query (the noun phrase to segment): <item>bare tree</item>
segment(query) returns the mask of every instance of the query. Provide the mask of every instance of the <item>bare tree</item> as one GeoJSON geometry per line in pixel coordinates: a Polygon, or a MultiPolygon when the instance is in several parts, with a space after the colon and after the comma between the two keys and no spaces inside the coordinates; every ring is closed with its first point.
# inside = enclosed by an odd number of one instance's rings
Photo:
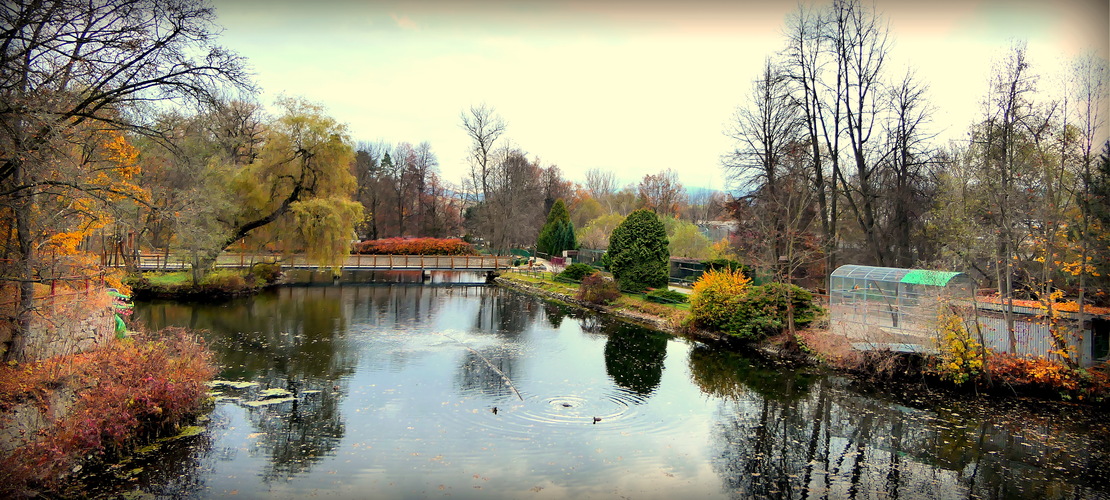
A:
{"type": "Polygon", "coordinates": [[[594,168],[587,171],[585,175],[586,178],[585,185],[586,190],[596,199],[600,199],[615,192],[617,188],[614,173],[611,171],[605,171],[598,168],[594,168]]]}
{"type": "Polygon", "coordinates": [[[916,222],[924,212],[928,204],[922,189],[928,178],[925,168],[933,162],[936,154],[931,145],[932,135],[925,132],[932,110],[925,100],[927,86],[917,81],[912,72],[907,72],[902,81],[888,90],[891,113],[887,118],[885,137],[888,144],[885,158],[880,163],[880,175],[886,179],[880,186],[890,202],[882,205],[890,207],[885,230],[879,232],[880,239],[890,241],[882,246],[888,249],[891,264],[903,267],[910,267],[916,262],[915,247],[912,236],[916,222]]]}
{"type": "Polygon", "coordinates": [[[503,119],[492,108],[482,104],[478,106],[472,106],[466,111],[460,113],[462,125],[471,140],[471,146],[469,157],[471,168],[471,181],[481,198],[489,196],[491,191],[490,180],[494,166],[492,155],[495,149],[497,140],[503,135],[506,125],[503,119]]]}
{"type": "Polygon", "coordinates": [[[1080,227],[1080,244],[1078,292],[1079,315],[1083,316],[1087,280],[1094,272],[1088,264],[1091,254],[1092,242],[1097,246],[1100,239],[1092,229],[1092,188],[1093,175],[1092,166],[1096,160],[1095,146],[1105,140],[1106,111],[1110,97],[1110,68],[1105,61],[1091,53],[1078,58],[1073,65],[1071,82],[1076,102],[1075,111],[1078,124],[1081,155],[1080,161],[1081,183],[1078,195],[1081,210],[1080,227]]]}
{"type": "Polygon", "coordinates": [[[654,211],[661,216],[669,215],[676,216],[680,211],[680,206],[684,201],[683,187],[674,171],[669,168],[657,174],[645,175],[637,187],[641,205],[654,211]]]}
{"type": "Polygon", "coordinates": [[[786,69],[795,87],[794,98],[803,112],[807,144],[810,150],[812,183],[819,208],[826,265],[829,270],[836,266],[840,234],[838,224],[840,218],[838,180],[842,177],[840,163],[840,140],[843,126],[841,96],[844,91],[840,58],[830,56],[833,37],[828,35],[829,17],[825,12],[808,10],[804,5],[787,20],[787,47],[783,54],[786,69]]]}
{"type": "MultiPolygon", "coordinates": [[[[787,174],[785,163],[788,155],[799,154],[796,150],[800,147],[799,124],[802,117],[791,98],[785,75],[768,59],[765,63],[764,73],[754,84],[749,105],[738,109],[726,133],[737,143],[735,149],[723,158],[724,169],[733,183],[747,192],[744,196],[759,196],[764,202],[774,205],[781,199],[780,190],[792,188],[810,191],[805,183],[784,184],[780,179],[787,174]]],[[[785,241],[772,239],[770,262],[777,262],[783,254],[785,241]]],[[[765,213],[764,217],[773,224],[785,224],[789,220],[772,213],[765,213]]],[[[784,228],[778,228],[772,233],[779,234],[784,233],[784,228]]]]}

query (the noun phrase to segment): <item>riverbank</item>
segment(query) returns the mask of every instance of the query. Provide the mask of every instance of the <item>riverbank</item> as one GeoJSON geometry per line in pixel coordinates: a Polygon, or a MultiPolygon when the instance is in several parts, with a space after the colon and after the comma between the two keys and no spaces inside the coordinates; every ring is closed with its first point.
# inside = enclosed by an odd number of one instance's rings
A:
{"type": "Polygon", "coordinates": [[[850,375],[857,381],[889,387],[901,387],[919,392],[940,391],[955,394],[987,395],[1002,398],[1033,398],[1046,401],[1078,402],[1110,410],[1110,368],[1107,363],[1090,369],[1070,370],[1058,363],[1043,360],[998,356],[994,368],[982,371],[980,377],[958,384],[947,379],[938,367],[941,362],[937,357],[920,354],[883,351],[864,352],[853,349],[847,339],[819,325],[799,331],[796,335],[782,334],[757,342],[746,342],[721,333],[692,329],[685,325],[686,312],[678,308],[655,304],[625,296],[607,307],[576,299],[577,285],[530,279],[520,275],[506,274],[494,280],[499,285],[558,302],[603,313],[656,330],[720,346],[755,353],[771,365],[818,366],[850,375]]]}
{"type": "Polygon", "coordinates": [[[198,283],[194,283],[192,273],[188,271],[158,272],[142,273],[128,277],[127,282],[132,291],[132,297],[139,300],[156,299],[167,299],[201,301],[215,301],[256,294],[267,287],[276,284],[282,276],[281,265],[271,263],[258,263],[245,273],[238,270],[219,270],[209,273],[198,283]]]}
{"type": "MultiPolygon", "coordinates": [[[[137,449],[157,439],[188,432],[208,399],[207,381],[215,374],[211,353],[199,338],[183,329],[173,328],[159,332],[139,334],[84,353],[49,358],[35,362],[0,366],[0,498],[85,496],[81,476],[131,454],[137,449]]],[[[116,475],[129,473],[118,469],[116,475]]]]}

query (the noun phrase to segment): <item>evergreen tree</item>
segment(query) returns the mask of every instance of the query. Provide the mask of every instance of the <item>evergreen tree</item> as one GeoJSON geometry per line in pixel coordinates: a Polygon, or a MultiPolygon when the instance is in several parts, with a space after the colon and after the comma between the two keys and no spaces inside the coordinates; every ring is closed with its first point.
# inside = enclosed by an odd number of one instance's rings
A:
{"type": "Polygon", "coordinates": [[[654,212],[644,209],[633,211],[614,231],[609,242],[608,255],[611,270],[622,290],[639,291],[649,287],[662,287],[667,285],[669,273],[668,268],[669,261],[668,240],[665,228],[654,212]]]}
{"type": "Polygon", "coordinates": [[[558,199],[553,205],[547,217],[547,221],[539,233],[536,251],[558,257],[564,250],[573,250],[577,248],[577,243],[573,224],[570,218],[569,213],[562,199],[558,199]]]}

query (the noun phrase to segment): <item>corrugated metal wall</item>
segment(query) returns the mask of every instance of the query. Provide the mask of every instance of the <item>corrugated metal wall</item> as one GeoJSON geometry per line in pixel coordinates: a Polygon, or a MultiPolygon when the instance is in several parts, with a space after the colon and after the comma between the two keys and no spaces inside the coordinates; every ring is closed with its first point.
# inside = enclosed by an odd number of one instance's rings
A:
{"type": "MultiPolygon", "coordinates": [[[[979,320],[986,347],[998,352],[1007,352],[1018,355],[1043,356],[1052,359],[1060,358],[1051,352],[1055,350],[1048,325],[1036,318],[1015,313],[1014,330],[1015,347],[1010,350],[1005,318],[993,315],[980,315],[979,320]]],[[[1076,351],[1080,366],[1090,366],[1093,362],[1091,355],[1090,335],[1080,335],[1078,328],[1078,320],[1064,321],[1068,331],[1067,335],[1076,351]]]]}

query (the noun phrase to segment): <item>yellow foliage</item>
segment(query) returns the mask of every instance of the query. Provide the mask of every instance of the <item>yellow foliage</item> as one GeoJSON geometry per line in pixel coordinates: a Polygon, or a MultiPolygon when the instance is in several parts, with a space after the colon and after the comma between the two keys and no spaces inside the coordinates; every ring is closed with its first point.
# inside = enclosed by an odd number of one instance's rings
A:
{"type": "Polygon", "coordinates": [[[750,278],[746,277],[740,269],[721,269],[705,271],[701,276],[693,285],[693,294],[704,294],[708,292],[714,292],[726,295],[741,295],[747,290],[751,282],[750,278]]]}
{"type": "Polygon", "coordinates": [[[945,303],[941,308],[938,318],[937,329],[938,349],[941,361],[938,367],[942,377],[957,383],[964,383],[982,372],[984,364],[983,350],[981,344],[974,339],[959,316],[951,312],[945,303]]]}

